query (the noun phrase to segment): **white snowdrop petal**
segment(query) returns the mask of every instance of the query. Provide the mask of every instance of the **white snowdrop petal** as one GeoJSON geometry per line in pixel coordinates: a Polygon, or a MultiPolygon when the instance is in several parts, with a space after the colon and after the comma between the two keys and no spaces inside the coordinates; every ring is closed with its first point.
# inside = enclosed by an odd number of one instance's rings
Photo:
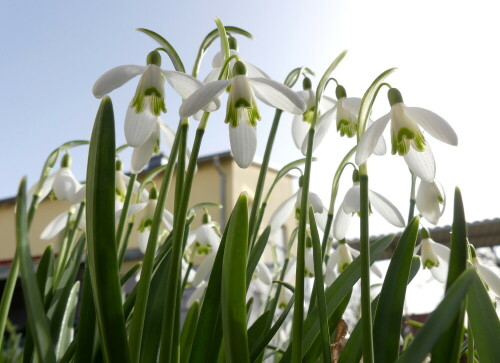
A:
{"type": "Polygon", "coordinates": [[[145,143],[154,131],[157,126],[157,116],[155,116],[147,109],[140,113],[139,114],[135,112],[135,109],[129,107],[125,119],[125,129],[124,127],[126,142],[132,147],[136,147],[140,146],[145,143]]]}
{"type": "Polygon", "coordinates": [[[68,211],[65,211],[57,216],[45,227],[40,236],[40,239],[45,240],[47,240],[51,239],[61,232],[65,227],[68,219],[68,211]]]}
{"type": "Polygon", "coordinates": [[[409,151],[404,157],[404,158],[408,166],[413,173],[422,180],[429,182],[433,182],[435,177],[436,170],[435,161],[431,150],[429,146],[427,145],[424,151],[420,152],[417,151],[412,148],[411,147],[409,151]]]}
{"type": "Polygon", "coordinates": [[[342,206],[343,209],[346,213],[351,214],[357,213],[360,209],[360,188],[359,183],[356,183],[348,190],[345,196],[343,201],[342,206]]]}
{"type": "Polygon", "coordinates": [[[405,227],[405,222],[401,214],[397,208],[391,202],[381,195],[373,191],[369,190],[369,199],[372,206],[375,210],[379,213],[390,223],[397,227],[405,227]]]}
{"type": "Polygon", "coordinates": [[[247,168],[252,162],[256,151],[257,143],[256,127],[253,126],[245,120],[242,120],[236,128],[229,125],[229,133],[231,149],[235,160],[237,164],[240,168],[247,168]]]}
{"type": "MultiPolygon", "coordinates": [[[[334,116],[329,117],[327,113],[318,119],[314,136],[313,143],[313,152],[319,146],[327,134],[334,119],[334,116]]],[[[306,155],[307,151],[308,138],[306,132],[306,136],[302,144],[301,150],[304,156],[306,155]]]]}
{"type": "Polygon", "coordinates": [[[351,214],[346,213],[342,205],[338,210],[336,215],[335,216],[333,226],[333,233],[334,237],[338,240],[340,240],[344,239],[350,224],[351,218],[352,218],[351,214]]]}
{"type": "Polygon", "coordinates": [[[150,136],[146,141],[146,142],[139,146],[134,148],[131,159],[131,172],[135,174],[139,173],[144,169],[151,159],[154,152],[154,149],[157,144],[159,135],[159,130],[155,130],[150,136]]]}
{"type": "Polygon", "coordinates": [[[322,200],[321,202],[321,198],[315,193],[311,192],[309,192],[308,199],[308,204],[311,205],[312,205],[314,213],[320,213],[324,210],[324,206],[322,200]]]}
{"type": "Polygon", "coordinates": [[[387,149],[385,139],[383,136],[381,136],[377,143],[373,152],[374,154],[379,156],[384,155],[387,151],[387,149]]]}
{"type": "Polygon", "coordinates": [[[71,201],[75,196],[82,186],[75,178],[72,172],[69,168],[61,168],[57,174],[54,180],[53,185],[53,190],[55,195],[59,200],[64,201],[71,201]]]}
{"type": "Polygon", "coordinates": [[[283,202],[278,207],[272,215],[269,221],[269,225],[271,226],[271,234],[279,230],[294,211],[297,200],[297,192],[283,202]]]}
{"type": "Polygon", "coordinates": [[[307,137],[308,132],[310,128],[310,124],[304,121],[303,120],[303,116],[301,115],[297,115],[293,117],[292,126],[292,132],[293,140],[295,144],[298,149],[301,149],[303,144],[307,137]]]}
{"type": "MultiPolygon", "coordinates": [[[[40,202],[45,199],[45,198],[50,192],[52,190],[54,181],[57,175],[57,171],[47,177],[44,182],[38,194],[38,202],[40,202]]],[[[33,197],[35,193],[39,187],[39,181],[33,185],[29,190],[27,194],[27,207],[29,207],[32,201],[33,197]]]]}
{"type": "Polygon", "coordinates": [[[200,88],[196,91],[189,97],[183,102],[179,110],[180,117],[184,119],[194,114],[205,107],[223,92],[232,81],[233,80],[220,80],[213,82],[209,83],[200,88]]]}
{"type": "Polygon", "coordinates": [[[147,247],[148,242],[150,233],[149,229],[147,229],[143,232],[138,232],[137,236],[138,246],[142,254],[145,254],[147,247]]]}
{"type": "Polygon", "coordinates": [[[167,230],[172,231],[173,229],[174,218],[172,213],[166,209],[164,209],[162,215],[162,222],[167,229],[167,230]]]}
{"type": "Polygon", "coordinates": [[[216,252],[217,249],[220,243],[220,238],[210,224],[203,224],[197,229],[196,233],[196,237],[199,243],[202,244],[207,244],[211,246],[213,250],[211,251],[216,252]]]}
{"type": "Polygon", "coordinates": [[[256,273],[258,277],[263,283],[267,285],[271,285],[272,283],[272,277],[271,273],[266,265],[261,261],[259,261],[258,264],[256,273]]]}
{"type": "Polygon", "coordinates": [[[331,253],[327,263],[327,269],[335,270],[337,265],[338,259],[338,248],[332,251],[334,252],[331,253]]]}
{"type": "Polygon", "coordinates": [[[482,263],[479,262],[474,265],[477,267],[479,273],[483,279],[484,281],[497,297],[500,297],[500,277],[498,273],[488,266],[482,264],[482,263]]]}
{"type": "Polygon", "coordinates": [[[435,225],[437,224],[441,215],[441,211],[440,204],[438,199],[439,195],[439,191],[434,183],[429,183],[421,180],[417,193],[416,200],[416,206],[418,210],[426,220],[435,225]]]}
{"type": "Polygon", "coordinates": [[[370,268],[370,271],[376,275],[377,277],[382,278],[383,274],[382,273],[378,267],[374,262],[370,268]]]}
{"type": "Polygon", "coordinates": [[[342,98],[342,105],[348,112],[352,114],[357,118],[361,104],[361,99],[359,98],[352,97],[342,98]]]}
{"type": "Polygon", "coordinates": [[[256,97],[262,100],[276,108],[294,114],[301,114],[305,111],[306,105],[302,98],[288,87],[280,83],[267,78],[248,78],[255,92],[256,97]]]}
{"type": "Polygon", "coordinates": [[[433,112],[426,109],[415,107],[406,107],[406,111],[407,115],[417,123],[427,132],[432,136],[437,139],[443,142],[454,146],[458,146],[458,138],[455,132],[451,126],[442,117],[438,115],[433,112]]]}
{"type": "Polygon", "coordinates": [[[433,249],[437,256],[441,259],[448,265],[450,253],[450,248],[444,245],[431,240],[431,245],[433,249]]]}
{"type": "Polygon", "coordinates": [[[437,266],[430,268],[430,271],[432,275],[438,282],[442,283],[446,283],[447,279],[448,267],[448,263],[444,261],[440,258],[438,257],[439,262],[439,266],[437,266]]]}
{"type": "Polygon", "coordinates": [[[360,141],[358,147],[355,157],[355,161],[357,165],[360,165],[366,162],[366,161],[374,151],[387,125],[390,120],[391,114],[389,113],[377,120],[369,127],[366,130],[362,136],[360,141]]]}
{"type": "Polygon", "coordinates": [[[93,93],[96,98],[101,98],[109,93],[115,89],[121,86],[131,79],[144,72],[147,66],[129,65],[123,65],[113,68],[106,72],[98,78],[93,87],[93,93]]]}
{"type": "MultiPolygon", "coordinates": [[[[325,208],[322,209],[324,210],[320,213],[315,213],[315,216],[318,227],[324,232],[325,232],[328,216],[328,210],[325,208]]],[[[329,235],[329,236],[333,238],[332,229],[332,228],[333,223],[330,227],[330,231],[328,231],[329,235]]]]}
{"type": "Polygon", "coordinates": [[[72,197],[68,199],[69,202],[73,204],[78,204],[84,201],[86,197],[86,185],[80,185],[80,186],[72,197]]]}
{"type": "Polygon", "coordinates": [[[253,77],[264,78],[270,78],[269,75],[262,70],[256,66],[248,62],[244,61],[244,63],[246,67],[247,72],[247,76],[250,77],[255,78],[253,77]]]}

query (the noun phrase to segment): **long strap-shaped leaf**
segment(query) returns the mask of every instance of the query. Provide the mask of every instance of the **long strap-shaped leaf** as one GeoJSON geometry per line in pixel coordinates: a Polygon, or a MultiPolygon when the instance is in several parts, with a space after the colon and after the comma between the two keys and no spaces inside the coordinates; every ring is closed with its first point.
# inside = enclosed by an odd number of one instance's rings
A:
{"type": "Polygon", "coordinates": [[[373,329],[374,345],[374,356],[376,362],[392,362],[397,359],[399,351],[399,345],[402,316],[407,285],[410,272],[412,258],[418,233],[419,223],[419,216],[413,218],[403,233],[397,245],[392,258],[380,293],[380,297],[375,316],[373,329]]]}
{"type": "Polygon", "coordinates": [[[227,239],[224,251],[222,274],[221,299],[222,322],[224,341],[225,360],[230,363],[235,362],[239,362],[243,363],[250,362],[248,345],[247,328],[246,287],[247,250],[248,246],[248,206],[246,194],[241,194],[235,206],[234,215],[228,227],[227,239]]]}
{"type": "MultiPolygon", "coordinates": [[[[399,358],[396,362],[400,363],[419,363],[423,361],[425,357],[431,350],[446,329],[453,323],[471,283],[474,279],[475,271],[471,269],[463,273],[447,291],[443,300],[434,311],[417,334],[412,342],[399,358]]],[[[442,362],[450,362],[447,359],[442,362]]]]}
{"type": "MultiPolygon", "coordinates": [[[[455,190],[454,203],[454,214],[451,235],[450,248],[451,246],[449,266],[446,288],[447,290],[466,268],[468,253],[467,231],[463,204],[460,191],[457,186],[455,190]]],[[[432,351],[432,362],[440,362],[447,361],[454,362],[458,360],[462,343],[463,329],[463,324],[465,312],[465,301],[457,314],[455,321],[443,335],[432,351]]]]}
{"type": "Polygon", "coordinates": [[[114,205],[115,191],[115,140],[113,108],[110,97],[104,97],[99,108],[94,125],[90,146],[88,164],[86,190],[87,209],[86,213],[89,262],[92,285],[102,347],[107,361],[125,363],[130,361],[122,303],[117,257],[117,247],[115,241],[115,209],[114,205]]]}
{"type": "Polygon", "coordinates": [[[481,362],[498,362],[500,355],[500,345],[498,340],[500,336],[500,323],[498,315],[496,313],[490,298],[480,278],[477,274],[472,282],[467,295],[467,311],[470,325],[479,357],[481,362]]]}
{"type": "Polygon", "coordinates": [[[28,238],[28,226],[26,206],[26,180],[23,178],[20,184],[17,198],[16,211],[16,224],[17,252],[19,257],[21,277],[24,297],[27,309],[29,324],[33,328],[31,332],[36,348],[39,360],[43,362],[55,362],[55,355],[54,344],[50,332],[49,322],[45,313],[43,302],[35,275],[32,268],[32,262],[28,238]]]}

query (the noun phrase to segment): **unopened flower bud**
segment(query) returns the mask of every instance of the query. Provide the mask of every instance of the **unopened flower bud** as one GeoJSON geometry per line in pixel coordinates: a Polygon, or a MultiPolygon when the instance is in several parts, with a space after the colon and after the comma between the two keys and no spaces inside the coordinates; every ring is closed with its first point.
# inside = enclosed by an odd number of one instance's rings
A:
{"type": "Polygon", "coordinates": [[[233,73],[235,76],[240,75],[246,75],[247,72],[246,67],[243,62],[239,61],[236,61],[233,67],[233,73]]]}
{"type": "Polygon", "coordinates": [[[153,51],[149,53],[147,57],[146,62],[148,65],[152,64],[156,65],[160,67],[161,65],[161,57],[158,51],[153,51]]]}
{"type": "Polygon", "coordinates": [[[390,88],[388,92],[388,97],[391,107],[396,104],[400,103],[404,103],[403,100],[402,96],[399,90],[395,88],[390,88]]]}
{"type": "Polygon", "coordinates": [[[310,79],[311,78],[305,77],[303,80],[303,90],[308,90],[312,88],[312,83],[310,79]]]}
{"type": "Polygon", "coordinates": [[[335,91],[337,99],[339,100],[343,98],[346,98],[346,91],[344,87],[340,85],[339,84],[336,88],[336,91],[335,91]]]}

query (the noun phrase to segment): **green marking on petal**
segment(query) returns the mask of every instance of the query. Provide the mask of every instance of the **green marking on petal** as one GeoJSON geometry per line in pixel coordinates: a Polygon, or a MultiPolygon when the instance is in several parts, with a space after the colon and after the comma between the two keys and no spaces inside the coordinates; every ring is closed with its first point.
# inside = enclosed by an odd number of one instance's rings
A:
{"type": "Polygon", "coordinates": [[[251,108],[251,104],[250,104],[249,100],[242,98],[238,99],[234,102],[234,107],[237,108],[251,108]]]}
{"type": "Polygon", "coordinates": [[[434,261],[430,260],[431,259],[426,259],[423,263],[424,270],[426,268],[430,269],[434,267],[438,267],[440,265],[438,260],[434,261]]]}
{"type": "Polygon", "coordinates": [[[392,148],[391,152],[393,155],[397,153],[402,156],[406,155],[409,151],[410,147],[412,146],[418,151],[424,151],[426,146],[426,142],[424,137],[420,130],[418,129],[411,130],[407,127],[403,127],[398,130],[397,134],[392,133],[392,148]]]}
{"type": "Polygon", "coordinates": [[[142,221],[138,229],[141,232],[145,232],[145,230],[150,228],[153,222],[153,220],[151,219],[146,219],[142,221]]]}
{"type": "MultiPolygon", "coordinates": [[[[303,121],[308,123],[311,124],[313,119],[315,108],[314,106],[306,110],[303,114],[303,121]]],[[[319,113],[318,116],[319,118],[319,113]]]]}
{"type": "Polygon", "coordinates": [[[357,134],[357,123],[344,119],[342,119],[337,122],[337,131],[340,132],[341,137],[342,136],[346,136],[350,138],[357,134]]]}

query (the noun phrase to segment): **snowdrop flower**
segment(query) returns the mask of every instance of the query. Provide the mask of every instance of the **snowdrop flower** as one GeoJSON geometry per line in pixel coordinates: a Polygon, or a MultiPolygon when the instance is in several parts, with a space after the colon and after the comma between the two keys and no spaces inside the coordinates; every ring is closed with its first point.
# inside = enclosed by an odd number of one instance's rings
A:
{"type": "MultiPolygon", "coordinates": [[[[149,199],[147,203],[132,204],[129,208],[128,215],[138,214],[138,246],[142,253],[146,252],[150,232],[154,217],[158,197],[156,188],[152,187],[149,193],[149,199]]],[[[168,210],[164,209],[161,224],[162,228],[157,239],[161,240],[172,230],[173,220],[173,215],[168,210]]],[[[120,215],[121,211],[117,211],[116,216],[120,215]]]]}
{"type": "MultiPolygon", "coordinates": [[[[339,84],[336,89],[337,102],[336,113],[336,124],[337,130],[342,137],[345,136],[351,138],[357,135],[358,127],[358,117],[361,104],[361,99],[356,97],[347,97],[346,91],[344,87],[339,84]]],[[[377,155],[384,155],[386,151],[386,146],[384,138],[380,137],[373,152],[377,155]]],[[[368,126],[373,122],[368,119],[368,126]]]]}
{"type": "Polygon", "coordinates": [[[70,225],[77,228],[82,231],[85,231],[86,225],[85,208],[79,221],[77,226],[75,226],[77,215],[75,212],[79,207],[78,203],[70,207],[69,209],[57,215],[54,219],[49,222],[40,235],[40,240],[49,240],[55,237],[66,228],[68,221],[68,217],[70,225]]]}
{"type": "Polygon", "coordinates": [[[426,220],[434,225],[436,225],[444,211],[445,203],[445,196],[444,191],[441,185],[435,181],[431,183],[421,181],[417,192],[416,201],[416,206],[420,213],[426,220]]]}
{"type": "MultiPolygon", "coordinates": [[[[254,65],[242,59],[238,52],[238,46],[237,39],[229,35],[228,39],[230,51],[230,56],[237,56],[238,59],[245,64],[249,77],[262,77],[269,78],[269,76],[263,71],[254,65]]],[[[224,64],[224,60],[223,53],[220,51],[214,55],[212,62],[212,70],[202,82],[206,84],[218,80],[221,71],[224,64]]],[[[232,59],[230,63],[229,69],[232,69],[236,60],[232,59]]]]}
{"type": "Polygon", "coordinates": [[[437,243],[431,239],[428,231],[424,227],[421,230],[422,239],[420,249],[421,247],[421,259],[423,267],[429,269],[433,277],[438,281],[442,283],[446,283],[449,262],[450,250],[449,248],[441,244],[437,243]]]}
{"type": "Polygon", "coordinates": [[[256,124],[261,118],[256,102],[255,97],[267,104],[294,114],[302,114],[305,109],[305,102],[290,89],[284,85],[266,78],[250,78],[246,76],[246,67],[241,61],[237,61],[233,68],[234,78],[212,82],[199,89],[183,102],[179,110],[180,118],[186,118],[194,114],[218,97],[226,88],[230,87],[229,96],[227,105],[225,122],[229,124],[229,130],[231,147],[236,163],[242,168],[248,167],[251,163],[255,154],[257,142],[256,137],[256,124]]]}
{"type": "MultiPolygon", "coordinates": [[[[302,189],[300,186],[299,190],[290,197],[280,204],[272,215],[269,221],[269,225],[271,226],[271,234],[279,230],[285,223],[295,210],[295,217],[298,221],[300,217],[300,206],[302,194],[302,189]]],[[[326,210],[319,196],[313,192],[309,192],[308,199],[308,203],[313,206],[316,218],[319,214],[323,214],[326,210]]],[[[318,226],[322,229],[324,228],[323,218],[317,218],[318,226]]],[[[299,180],[299,184],[301,184],[301,180],[299,180]]]]}
{"type": "Polygon", "coordinates": [[[497,271],[493,270],[490,266],[485,265],[478,259],[476,255],[475,249],[472,245],[471,247],[472,263],[474,267],[475,267],[481,278],[486,285],[492,292],[497,298],[500,298],[500,276],[497,271]]]}
{"type": "Polygon", "coordinates": [[[433,182],[435,174],[435,164],[433,156],[428,144],[419,126],[435,138],[448,144],[456,146],[458,142],[457,135],[448,123],[438,115],[426,109],[415,107],[407,107],[404,103],[400,92],[392,87],[388,92],[388,96],[391,107],[391,111],[373,123],[364,133],[359,143],[355,159],[358,165],[364,164],[374,150],[376,145],[388,123],[391,121],[391,128],[392,154],[398,154],[403,156],[411,171],[423,181],[433,182]]]}
{"type": "MultiPolygon", "coordinates": [[[[347,192],[335,216],[333,226],[333,235],[339,241],[344,239],[349,226],[352,216],[360,211],[360,196],[359,173],[356,169],[353,173],[353,185],[347,192]]],[[[391,202],[381,195],[369,189],[368,194],[369,201],[371,207],[380,214],[390,223],[397,227],[401,228],[405,226],[405,222],[401,214],[395,206],[391,202]]]]}
{"type": "MultiPolygon", "coordinates": [[[[70,168],[71,166],[71,156],[67,153],[62,157],[60,169],[46,178],[38,195],[38,200],[41,201],[52,191],[55,198],[61,201],[67,201],[73,204],[77,204],[84,200],[85,196],[85,187],[79,182],[76,179],[70,168]]],[[[38,187],[38,183],[37,183],[31,187],[28,193],[28,205],[30,204],[34,194],[38,187]]]]}
{"type": "MultiPolygon", "coordinates": [[[[351,264],[353,260],[359,256],[360,252],[347,244],[345,239],[343,239],[338,241],[339,245],[333,252],[330,256],[327,263],[325,274],[325,283],[329,285],[351,264]]],[[[371,264],[370,271],[380,278],[382,277],[382,273],[375,264],[371,264]]]]}
{"type": "MultiPolygon", "coordinates": [[[[182,72],[170,71],[161,69],[161,57],[156,50],[147,55],[147,66],[131,65],[118,66],[104,73],[94,84],[93,93],[95,97],[100,98],[137,76],[141,75],[138,87],[127,112],[125,120],[125,136],[128,144],[133,147],[139,147],[149,140],[151,135],[155,131],[158,122],[157,118],[162,112],[166,112],[164,84],[166,80],[182,98],[186,98],[203,85],[200,81],[182,72]]],[[[207,109],[214,110],[219,107],[218,100],[205,105],[207,109]]]]}
{"type": "MultiPolygon", "coordinates": [[[[292,134],[295,145],[305,156],[307,149],[307,137],[314,115],[316,101],[316,97],[315,93],[312,89],[311,80],[306,76],[303,81],[303,90],[296,93],[305,101],[306,109],[303,114],[294,116],[292,123],[292,134]]],[[[334,117],[335,100],[326,96],[323,96],[319,104],[318,117],[313,145],[314,150],[321,142],[329,129],[329,128],[334,117]]]]}
{"type": "Polygon", "coordinates": [[[209,255],[215,255],[218,249],[221,239],[215,230],[208,214],[203,215],[203,222],[197,229],[189,234],[187,242],[187,247],[185,251],[185,258],[187,261],[195,266],[199,266],[205,259],[209,255]]]}

